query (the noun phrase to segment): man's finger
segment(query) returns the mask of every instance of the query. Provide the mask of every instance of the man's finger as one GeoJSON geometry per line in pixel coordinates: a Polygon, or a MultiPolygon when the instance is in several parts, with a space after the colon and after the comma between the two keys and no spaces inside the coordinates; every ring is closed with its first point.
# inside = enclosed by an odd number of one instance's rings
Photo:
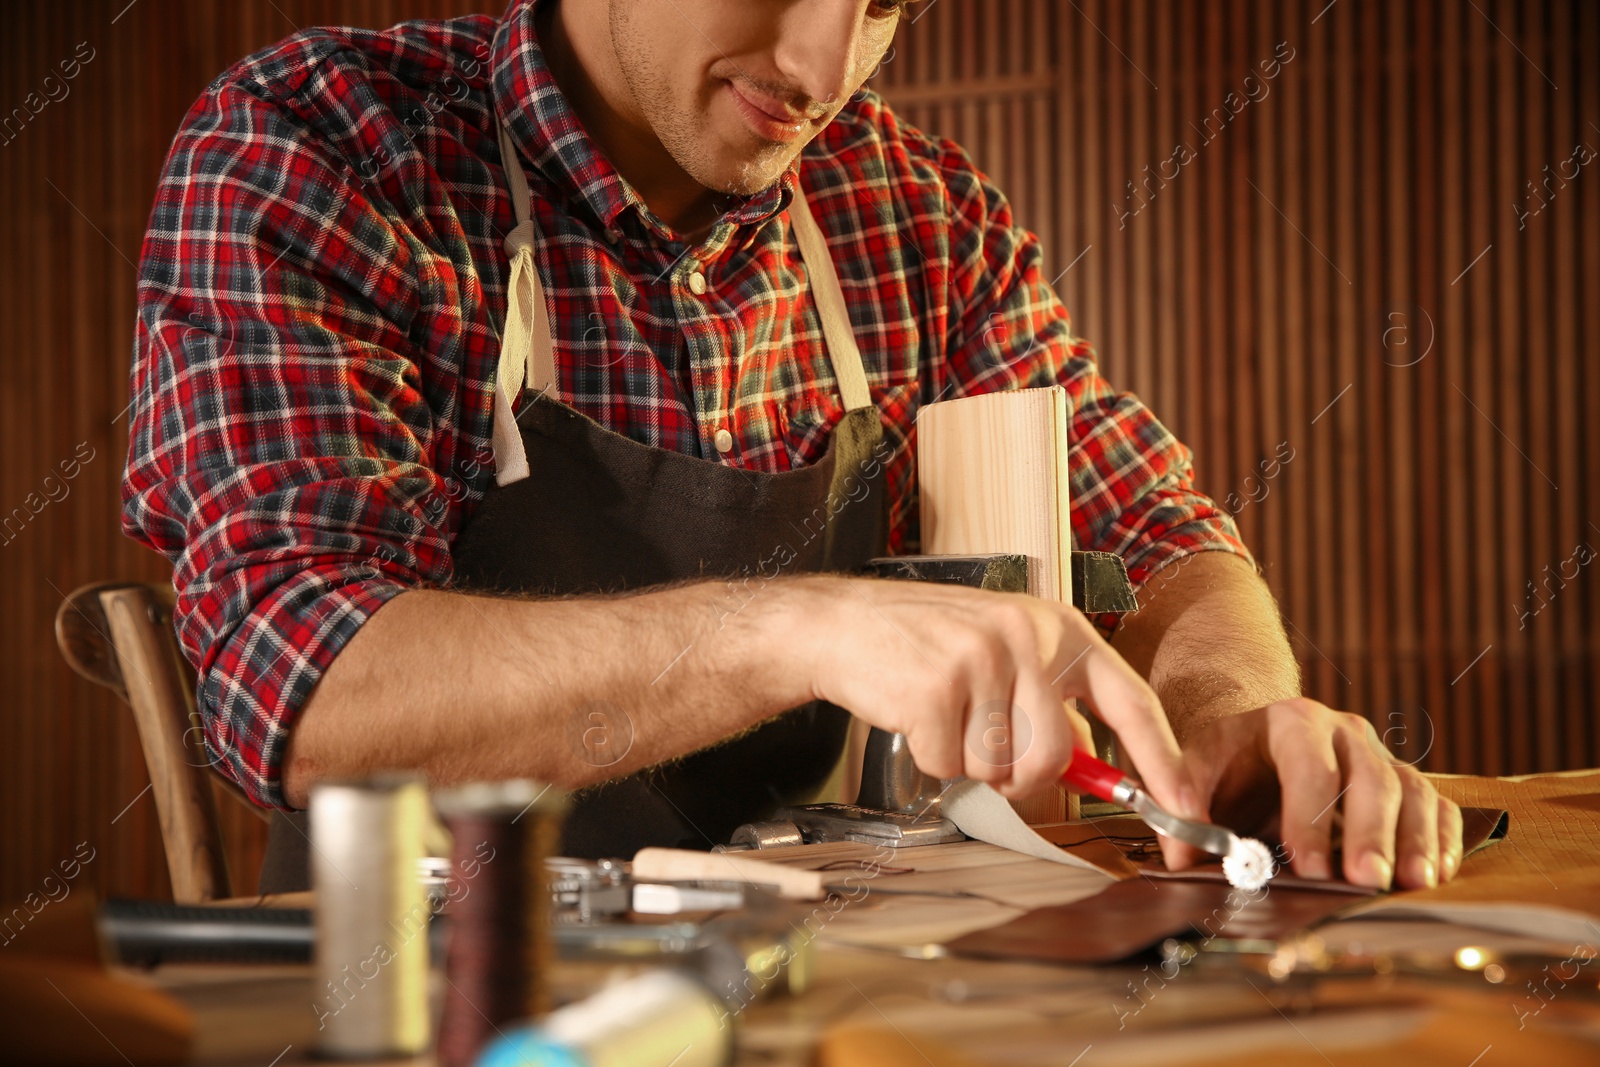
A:
{"type": "Polygon", "coordinates": [[[1268,708],[1268,749],[1279,778],[1281,795],[1282,835],[1294,873],[1305,878],[1326,879],[1333,877],[1331,837],[1344,787],[1343,776],[1323,721],[1291,703],[1268,708]]]}
{"type": "Polygon", "coordinates": [[[1440,866],[1438,831],[1439,806],[1436,791],[1421,773],[1408,766],[1396,767],[1402,791],[1401,809],[1397,826],[1395,873],[1400,884],[1407,888],[1431,888],[1437,885],[1440,866]]]}
{"type": "Polygon", "coordinates": [[[1089,649],[1064,679],[1068,684],[1062,696],[1084,700],[1116,734],[1138,770],[1144,783],[1164,805],[1177,810],[1181,785],[1187,785],[1187,775],[1180,764],[1180,751],[1156,694],[1108,645],[1089,649]]]}
{"type": "Polygon", "coordinates": [[[910,718],[904,731],[915,765],[926,774],[940,779],[951,778],[963,774],[965,769],[962,708],[955,705],[955,694],[948,686],[938,692],[928,691],[925,703],[917,709],[920,713],[910,718]]]}
{"type": "Polygon", "coordinates": [[[974,681],[973,702],[968,712],[964,730],[964,772],[966,776],[998,787],[1012,779],[1016,762],[1031,745],[1032,725],[1028,712],[1014,700],[1015,676],[1010,671],[1003,670],[991,677],[974,681]]]}
{"type": "Polygon", "coordinates": [[[1446,797],[1440,796],[1438,802],[1437,827],[1441,868],[1440,879],[1447,881],[1455,876],[1461,865],[1463,857],[1463,820],[1459,806],[1446,797]]]}
{"type": "Polygon", "coordinates": [[[1106,642],[1090,630],[1088,647],[1060,673],[1056,686],[1063,697],[1084,699],[1115,732],[1156,802],[1175,814],[1190,818],[1205,817],[1170,725],[1155,692],[1106,642]]]}
{"type": "MultiPolygon", "coordinates": [[[[1072,748],[1095,752],[1095,741],[1092,726],[1087,717],[1080,712],[1073,702],[1063,702],[1071,730],[1072,748]]],[[[1072,753],[1068,752],[1065,759],[1070,762],[1072,753]]]]}
{"type": "Polygon", "coordinates": [[[1011,780],[999,789],[1008,798],[1026,796],[1056,784],[1070,759],[1074,742],[1075,726],[1072,720],[1082,718],[1068,710],[1063,700],[1048,683],[1042,672],[1028,667],[1018,672],[1014,693],[1014,729],[1012,753],[1013,760],[1011,780]]]}
{"type": "Polygon", "coordinates": [[[1372,744],[1370,723],[1358,719],[1359,724],[1342,724],[1334,729],[1334,749],[1343,768],[1348,787],[1343,800],[1343,853],[1345,878],[1353,883],[1387,890],[1393,883],[1395,836],[1401,809],[1402,787],[1394,766],[1372,744]]]}
{"type": "MultiPolygon", "coordinates": [[[[1051,668],[1057,671],[1054,683],[1061,697],[1081,699],[1116,733],[1122,747],[1137,769],[1138,776],[1157,803],[1168,811],[1186,818],[1205,819],[1205,812],[1160,702],[1153,690],[1080,616],[1077,621],[1086,643],[1068,663],[1051,668]]],[[[1168,866],[1176,870],[1191,865],[1196,853],[1163,835],[1159,843],[1168,866]]]]}

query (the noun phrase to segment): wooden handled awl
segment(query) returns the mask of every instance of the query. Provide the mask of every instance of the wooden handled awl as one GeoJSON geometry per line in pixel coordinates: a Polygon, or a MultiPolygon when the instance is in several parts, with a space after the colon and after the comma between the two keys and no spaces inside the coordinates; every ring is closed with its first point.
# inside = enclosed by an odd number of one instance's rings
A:
{"type": "Polygon", "coordinates": [[[651,881],[702,881],[743,882],[774,887],[781,897],[792,900],[820,900],[826,895],[822,873],[785,866],[735,853],[720,853],[651,847],[638,850],[632,861],[632,874],[636,882],[651,881]]]}

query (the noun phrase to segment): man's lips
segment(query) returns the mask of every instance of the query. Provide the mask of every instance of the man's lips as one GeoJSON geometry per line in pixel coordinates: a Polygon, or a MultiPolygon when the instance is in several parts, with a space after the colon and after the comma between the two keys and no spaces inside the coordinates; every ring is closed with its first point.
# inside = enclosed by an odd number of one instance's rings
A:
{"type": "Polygon", "coordinates": [[[750,126],[763,139],[783,143],[790,142],[800,137],[810,121],[804,113],[797,114],[781,103],[756,91],[743,90],[731,80],[727,84],[734,101],[750,126]]]}

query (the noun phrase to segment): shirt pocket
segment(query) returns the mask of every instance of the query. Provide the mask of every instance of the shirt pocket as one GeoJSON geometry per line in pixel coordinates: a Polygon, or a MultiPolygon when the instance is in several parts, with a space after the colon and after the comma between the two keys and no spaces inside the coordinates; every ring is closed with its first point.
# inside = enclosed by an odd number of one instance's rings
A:
{"type": "MultiPolygon", "coordinates": [[[[836,388],[830,392],[814,392],[792,398],[780,399],[776,405],[781,437],[789,456],[791,469],[816,463],[825,454],[831,436],[844,414],[843,401],[836,388]]],[[[906,382],[884,386],[872,384],[869,390],[872,404],[883,423],[886,441],[897,449],[909,432],[913,417],[917,382],[906,382]]]]}
{"type": "Polygon", "coordinates": [[[776,404],[783,443],[788,454],[790,467],[795,468],[813,465],[825,454],[832,432],[843,416],[842,400],[835,389],[830,392],[809,389],[794,396],[779,398],[776,404]]]}

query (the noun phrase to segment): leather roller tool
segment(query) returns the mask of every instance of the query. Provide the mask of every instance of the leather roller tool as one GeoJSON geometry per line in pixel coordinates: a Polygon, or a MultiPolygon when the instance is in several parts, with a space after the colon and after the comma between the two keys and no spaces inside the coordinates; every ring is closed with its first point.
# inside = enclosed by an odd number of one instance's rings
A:
{"type": "Polygon", "coordinates": [[[1060,781],[1072,791],[1087,792],[1138,814],[1152,829],[1223,859],[1223,868],[1229,884],[1252,892],[1266,884],[1277,871],[1270,849],[1257,839],[1240,837],[1224,827],[1176,816],[1160,807],[1138,782],[1116,767],[1101,760],[1078,748],[1060,781]]]}

